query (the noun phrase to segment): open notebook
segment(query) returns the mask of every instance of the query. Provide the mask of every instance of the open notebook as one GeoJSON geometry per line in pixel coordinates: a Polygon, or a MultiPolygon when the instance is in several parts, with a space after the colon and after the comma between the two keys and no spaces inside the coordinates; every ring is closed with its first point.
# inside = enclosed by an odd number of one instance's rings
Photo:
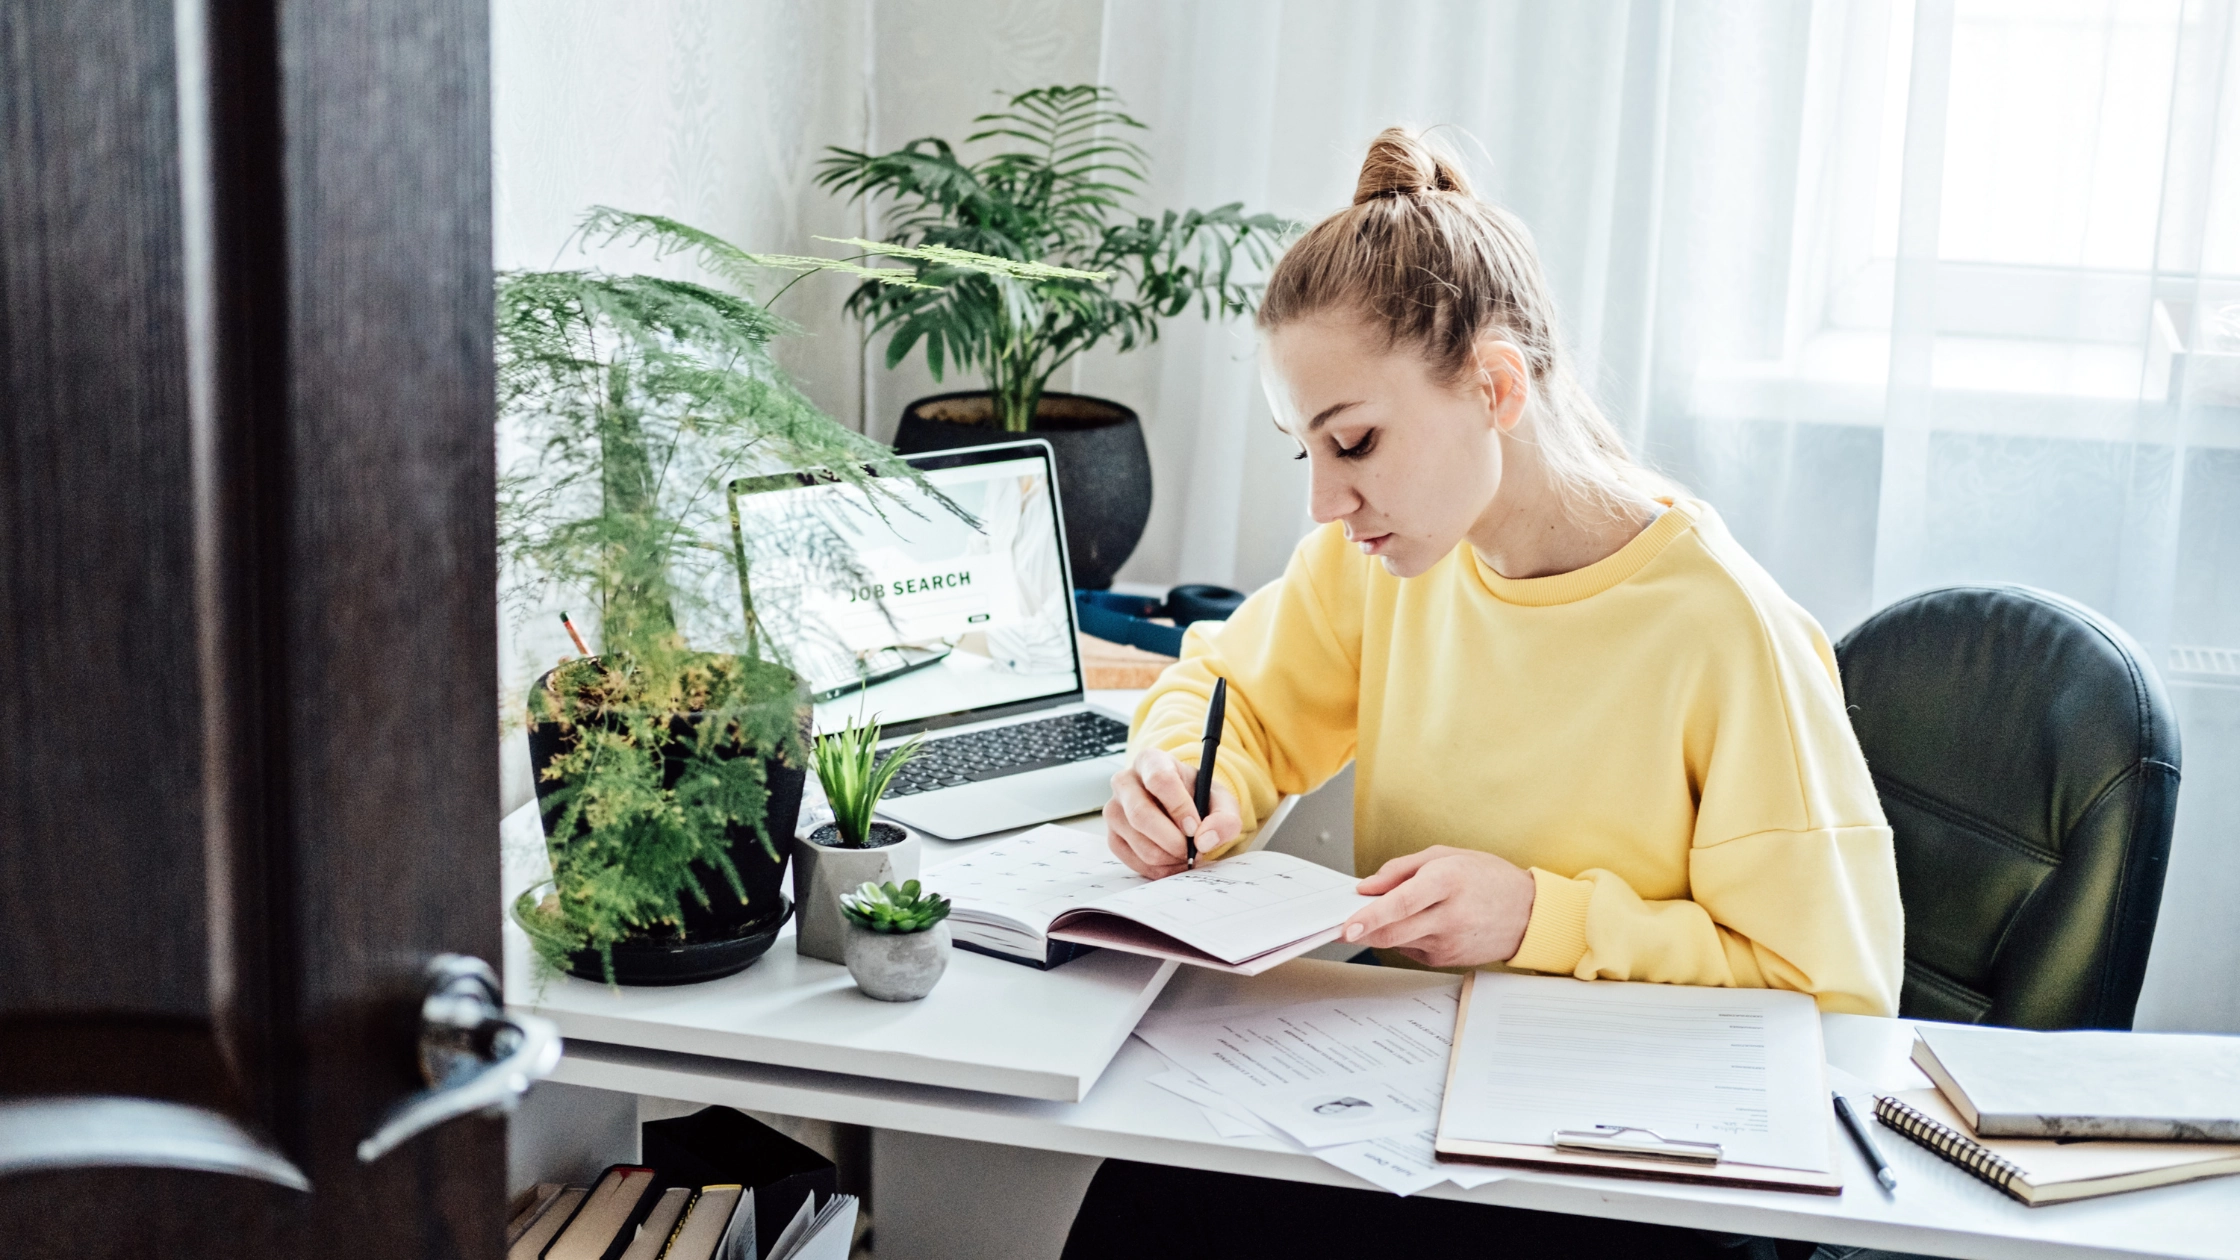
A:
{"type": "Polygon", "coordinates": [[[924,878],[930,889],[952,899],[951,934],[959,946],[1039,966],[1055,965],[1070,956],[1069,943],[1161,957],[1245,975],[1257,974],[1333,939],[1348,916],[1373,899],[1355,893],[1355,878],[1285,854],[1262,851],[1238,855],[1157,881],[1143,880],[1110,855],[1103,837],[1046,825],[938,868],[924,878]]]}

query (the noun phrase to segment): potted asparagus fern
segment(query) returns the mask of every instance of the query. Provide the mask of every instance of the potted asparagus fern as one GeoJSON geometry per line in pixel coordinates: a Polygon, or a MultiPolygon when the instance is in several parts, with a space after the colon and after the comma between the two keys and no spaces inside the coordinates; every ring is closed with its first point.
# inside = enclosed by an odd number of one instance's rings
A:
{"type": "Polygon", "coordinates": [[[853,979],[865,994],[881,1001],[912,1001],[926,997],[945,971],[952,938],[946,921],[951,906],[946,899],[923,890],[918,880],[910,879],[901,885],[866,883],[840,901],[846,925],[846,963],[853,979]]]}
{"type": "Polygon", "coordinates": [[[819,736],[814,749],[816,772],[834,818],[795,842],[793,873],[797,953],[835,963],[845,962],[845,936],[841,897],[863,885],[914,880],[919,872],[921,841],[903,827],[873,818],[877,805],[896,775],[917,753],[924,736],[914,737],[882,757],[878,749],[883,734],[879,724],[850,721],[842,731],[819,736]]]}
{"type": "MultiPolygon", "coordinates": [[[[815,468],[879,501],[898,479],[923,480],[891,451],[826,417],[775,363],[771,343],[795,330],[750,294],[758,276],[836,271],[873,284],[929,285],[907,270],[840,259],[754,254],[669,218],[598,208],[582,224],[584,239],[691,255],[726,287],[589,270],[513,271],[498,276],[496,320],[502,474],[498,520],[509,604],[519,611],[588,598],[596,647],[538,678],[527,699],[530,745],[553,880],[516,901],[513,912],[547,967],[610,983],[679,983],[730,974],[765,951],[791,909],[780,889],[808,765],[809,698],[800,679],[755,620],[746,553],[725,510],[725,486],[742,475],[815,468]]],[[[944,254],[963,274],[1042,275],[1005,259],[944,254]]],[[[857,580],[840,548],[809,546],[837,583],[857,580]]]]}

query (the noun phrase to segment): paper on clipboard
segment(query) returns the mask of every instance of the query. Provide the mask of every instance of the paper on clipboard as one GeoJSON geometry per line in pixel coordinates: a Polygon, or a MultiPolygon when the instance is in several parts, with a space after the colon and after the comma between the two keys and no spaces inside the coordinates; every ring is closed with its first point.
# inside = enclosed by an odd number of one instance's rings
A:
{"type": "Polygon", "coordinates": [[[1808,995],[1764,989],[1721,989],[1478,972],[1465,984],[1436,1146],[1441,1154],[1833,1192],[1841,1188],[1833,1157],[1819,1014],[1808,995]],[[1600,1126],[1629,1126],[1679,1140],[1720,1144],[1722,1158],[1716,1165],[1682,1166],[1669,1161],[1554,1149],[1556,1130],[1590,1130],[1600,1126]]]}

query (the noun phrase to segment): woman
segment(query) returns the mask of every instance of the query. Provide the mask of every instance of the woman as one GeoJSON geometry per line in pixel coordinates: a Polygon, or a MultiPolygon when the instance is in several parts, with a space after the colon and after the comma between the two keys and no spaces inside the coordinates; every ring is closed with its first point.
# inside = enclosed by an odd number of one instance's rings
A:
{"type": "MultiPolygon", "coordinates": [[[[1354,762],[1359,891],[1380,897],[1346,923],[1344,938],[1414,964],[1807,991],[1825,1011],[1894,1014],[1901,974],[1901,917],[1890,834],[1848,721],[1826,636],[1730,538],[1716,514],[1639,468],[1567,367],[1537,259],[1521,224],[1473,195],[1454,165],[1406,130],[1387,130],[1371,145],[1351,207],[1317,225],[1278,262],[1261,307],[1265,376],[1278,423],[1310,462],[1314,530],[1284,573],[1219,627],[1199,627],[1143,703],[1106,818],[1115,854],[1154,879],[1181,869],[1186,833],[1215,856],[1252,830],[1281,796],[1305,792],[1354,762]],[[1189,793],[1205,708],[1216,677],[1230,680],[1212,809],[1199,819],[1189,793]]],[[[1350,1219],[1437,1245],[1451,1228],[1483,1240],[1492,1220],[1515,1242],[1546,1236],[1558,1250],[1681,1252],[1706,1245],[1700,1235],[1442,1204],[1369,1199],[1323,1212],[1301,1245],[1335,1250],[1330,1221],[1350,1219]]],[[[1161,1179],[1207,1177],[1109,1163],[1082,1210],[1068,1256],[1090,1256],[1131,1217],[1157,1229],[1177,1215],[1136,1211],[1170,1196],[1161,1179]]],[[[1162,1239],[1128,1238],[1143,1254],[1244,1253],[1205,1236],[1236,1214],[1216,1212],[1162,1239]]],[[[1228,1203],[1260,1186],[1266,1222],[1302,1216],[1294,1198],[1339,1193],[1234,1179],[1214,1197],[1228,1203]]]]}

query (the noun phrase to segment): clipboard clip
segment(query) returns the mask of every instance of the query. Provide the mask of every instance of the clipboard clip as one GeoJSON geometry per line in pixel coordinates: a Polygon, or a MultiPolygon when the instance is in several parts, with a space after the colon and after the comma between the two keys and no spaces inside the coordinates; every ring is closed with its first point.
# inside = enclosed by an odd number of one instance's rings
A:
{"type": "Polygon", "coordinates": [[[1719,1143],[1665,1138],[1648,1128],[1602,1124],[1586,1130],[1554,1130],[1550,1143],[1559,1150],[1625,1155],[1703,1164],[1717,1164],[1723,1157],[1723,1145],[1719,1143]]]}

